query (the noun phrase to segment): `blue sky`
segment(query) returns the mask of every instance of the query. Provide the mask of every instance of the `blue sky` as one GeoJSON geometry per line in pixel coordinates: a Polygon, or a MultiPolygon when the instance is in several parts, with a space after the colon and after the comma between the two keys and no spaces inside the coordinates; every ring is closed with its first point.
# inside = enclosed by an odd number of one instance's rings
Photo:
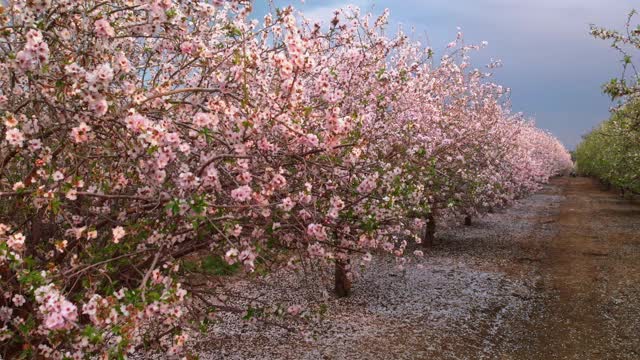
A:
{"type": "MultiPolygon", "coordinates": [[[[620,76],[620,57],[607,43],[593,38],[589,34],[589,23],[621,28],[628,13],[634,6],[640,10],[640,2],[628,0],[379,0],[307,0],[303,3],[299,0],[274,0],[277,6],[293,5],[312,18],[329,19],[333,9],[351,4],[379,15],[385,7],[390,9],[393,27],[401,26],[408,32],[414,28],[417,39],[423,42],[427,39],[438,54],[442,54],[448,42],[454,39],[458,26],[462,28],[467,42],[489,41],[489,47],[474,55],[477,66],[485,64],[492,58],[502,60],[504,66],[495,72],[495,81],[510,88],[513,108],[535,118],[538,126],[550,130],[569,148],[574,148],[583,134],[608,117],[611,102],[601,91],[601,85],[613,77],[620,76]]],[[[257,15],[266,12],[267,0],[255,0],[257,15]]]]}

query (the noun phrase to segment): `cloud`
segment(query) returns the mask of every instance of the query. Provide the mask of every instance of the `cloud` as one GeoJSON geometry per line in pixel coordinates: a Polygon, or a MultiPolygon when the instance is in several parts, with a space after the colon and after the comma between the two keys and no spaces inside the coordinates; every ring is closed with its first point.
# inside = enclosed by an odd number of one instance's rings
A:
{"type": "Polygon", "coordinates": [[[353,1],[348,2],[336,2],[331,5],[315,6],[309,9],[303,11],[306,18],[313,19],[314,20],[319,21],[324,25],[328,24],[333,18],[335,10],[340,8],[355,7],[359,8],[364,10],[368,4],[366,0],[359,0],[353,1]]]}

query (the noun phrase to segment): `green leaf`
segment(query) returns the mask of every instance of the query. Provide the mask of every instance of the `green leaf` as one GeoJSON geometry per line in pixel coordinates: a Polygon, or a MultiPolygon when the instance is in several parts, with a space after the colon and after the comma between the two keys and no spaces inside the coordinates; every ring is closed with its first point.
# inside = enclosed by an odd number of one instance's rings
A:
{"type": "Polygon", "coordinates": [[[173,19],[176,15],[177,17],[177,10],[174,8],[173,8],[166,11],[165,14],[166,15],[168,19],[173,19]]]}
{"type": "Polygon", "coordinates": [[[232,275],[236,273],[240,270],[240,264],[236,263],[230,266],[221,256],[210,255],[205,257],[201,261],[201,267],[203,271],[208,274],[219,276],[227,276],[232,275]]]}
{"type": "Polygon", "coordinates": [[[253,318],[256,314],[256,309],[252,308],[254,307],[249,307],[247,310],[247,314],[242,318],[245,320],[249,320],[253,318]]]}
{"type": "Polygon", "coordinates": [[[57,197],[51,200],[51,209],[54,214],[58,214],[60,210],[61,205],[61,201],[57,197]]]}
{"type": "Polygon", "coordinates": [[[180,210],[180,204],[179,200],[175,199],[171,201],[165,206],[165,209],[171,211],[174,216],[179,214],[180,210]]]}
{"type": "Polygon", "coordinates": [[[150,155],[152,155],[160,148],[156,145],[152,145],[154,146],[150,146],[147,150],[147,154],[150,155]]]}

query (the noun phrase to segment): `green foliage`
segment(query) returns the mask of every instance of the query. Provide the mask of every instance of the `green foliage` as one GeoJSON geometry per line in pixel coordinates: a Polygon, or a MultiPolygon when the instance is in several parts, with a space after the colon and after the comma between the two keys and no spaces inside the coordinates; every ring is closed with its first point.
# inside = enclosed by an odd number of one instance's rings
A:
{"type": "Polygon", "coordinates": [[[611,118],[603,123],[584,138],[583,142],[578,147],[575,153],[578,171],[583,175],[594,176],[610,184],[635,192],[640,194],[640,100],[628,104],[613,114],[611,118]]]}
{"type": "Polygon", "coordinates": [[[236,263],[230,266],[222,257],[215,255],[208,255],[196,260],[185,261],[182,266],[186,271],[206,274],[218,276],[229,276],[237,273],[240,269],[240,264],[236,263]]]}
{"type": "Polygon", "coordinates": [[[607,183],[633,192],[640,193],[640,78],[633,62],[638,56],[633,56],[640,48],[640,25],[637,25],[637,11],[633,10],[629,14],[623,31],[612,30],[591,25],[591,33],[594,37],[610,41],[613,48],[619,51],[622,56],[623,71],[621,76],[612,80],[603,87],[604,92],[614,100],[618,100],[621,105],[611,118],[600,125],[586,136],[573,155],[576,161],[577,171],[584,175],[596,177],[607,183]]]}

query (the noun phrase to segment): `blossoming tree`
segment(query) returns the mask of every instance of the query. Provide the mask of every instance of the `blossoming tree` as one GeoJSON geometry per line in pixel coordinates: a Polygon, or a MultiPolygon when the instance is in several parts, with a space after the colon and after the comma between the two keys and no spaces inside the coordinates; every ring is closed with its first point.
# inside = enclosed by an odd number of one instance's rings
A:
{"type": "Polygon", "coordinates": [[[187,312],[199,304],[210,305],[205,294],[189,281],[189,272],[182,265],[188,258],[206,253],[222,257],[229,264],[239,264],[247,271],[287,264],[293,268],[309,260],[335,264],[336,292],[341,297],[350,292],[352,257],[370,258],[372,253],[386,251],[402,259],[407,246],[435,222],[434,214],[477,213],[535,189],[537,184],[570,165],[566,151],[554,138],[509,114],[501,99],[505,90],[489,82],[480,71],[469,69],[468,52],[474,49],[458,40],[451,45],[462,57],[451,55],[434,65],[431,52],[403,35],[385,36],[388,12],[375,19],[356,10],[338,11],[326,29],[289,8],[268,15],[260,22],[251,18],[251,4],[241,1],[120,0],[116,1],[15,1],[0,6],[0,99],[3,141],[0,145],[0,285],[0,354],[7,357],[84,358],[93,355],[121,357],[146,345],[162,346],[170,354],[179,354],[188,334],[187,312]]]}

